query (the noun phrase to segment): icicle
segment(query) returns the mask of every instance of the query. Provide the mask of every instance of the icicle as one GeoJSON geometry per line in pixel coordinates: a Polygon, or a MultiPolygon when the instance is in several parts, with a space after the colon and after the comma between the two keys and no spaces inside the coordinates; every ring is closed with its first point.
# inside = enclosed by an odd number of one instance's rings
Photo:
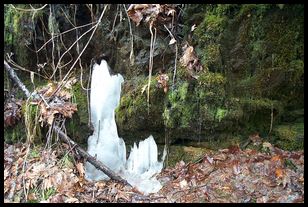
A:
{"type": "MultiPolygon", "coordinates": [[[[95,157],[109,167],[110,169],[124,177],[129,183],[145,194],[157,192],[161,187],[161,185],[154,175],[160,172],[162,168],[165,155],[165,151],[161,162],[158,161],[158,150],[154,139],[151,135],[146,139],[140,142],[138,146],[134,143],[134,145],[129,156],[128,160],[126,160],[126,148],[124,140],[118,137],[117,127],[115,120],[115,112],[114,112],[120,101],[121,85],[124,80],[120,74],[116,75],[110,75],[109,71],[109,67],[106,61],[102,60],[100,65],[94,64],[93,68],[90,99],[91,115],[91,119],[94,129],[94,133],[88,139],[88,153],[95,157]]],[[[87,162],[85,166],[86,170],[86,179],[93,180],[109,179],[104,173],[96,169],[94,166],[87,162]]]]}

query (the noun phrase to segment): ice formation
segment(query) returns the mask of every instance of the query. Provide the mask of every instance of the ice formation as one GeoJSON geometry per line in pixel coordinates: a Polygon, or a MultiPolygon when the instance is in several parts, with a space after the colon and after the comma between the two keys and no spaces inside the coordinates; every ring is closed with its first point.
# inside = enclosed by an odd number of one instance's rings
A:
{"type": "MultiPolygon", "coordinates": [[[[158,180],[155,178],[155,174],[159,173],[163,166],[163,162],[166,155],[166,150],[162,157],[162,161],[158,161],[158,149],[153,137],[151,136],[140,142],[137,147],[136,142],[132,148],[128,159],[126,161],[126,148],[124,140],[118,137],[117,127],[115,120],[115,110],[119,103],[121,90],[121,85],[124,81],[123,77],[119,74],[115,75],[110,75],[109,71],[109,67],[106,61],[102,60],[100,65],[94,63],[92,75],[90,99],[91,115],[91,121],[94,128],[94,133],[88,139],[88,153],[95,157],[115,172],[122,176],[124,178],[133,186],[145,194],[157,192],[162,187],[158,180]]],[[[96,181],[104,179],[109,179],[104,173],[98,170],[91,164],[87,162],[85,163],[86,179],[96,181]]]]}

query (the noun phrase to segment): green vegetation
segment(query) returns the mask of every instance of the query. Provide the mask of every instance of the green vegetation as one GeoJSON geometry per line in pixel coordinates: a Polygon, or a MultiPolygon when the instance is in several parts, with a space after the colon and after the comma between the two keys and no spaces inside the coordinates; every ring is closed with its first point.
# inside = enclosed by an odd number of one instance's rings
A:
{"type": "Polygon", "coordinates": [[[26,135],[25,137],[26,131],[25,133],[24,123],[23,121],[19,121],[16,126],[10,127],[6,127],[4,130],[4,139],[6,143],[13,143],[22,142],[26,140],[26,135]]]}
{"type": "Polygon", "coordinates": [[[35,195],[36,199],[34,199],[28,200],[28,203],[40,203],[38,202],[46,200],[50,197],[56,194],[56,189],[52,187],[45,190],[40,190],[37,186],[36,188],[32,188],[29,190],[29,194],[35,195]]]}
{"type": "Polygon", "coordinates": [[[277,146],[282,148],[286,150],[296,150],[301,149],[303,148],[304,140],[304,123],[294,123],[296,124],[288,125],[278,125],[274,130],[274,135],[277,146]]]}
{"type": "Polygon", "coordinates": [[[74,166],[74,159],[70,154],[66,153],[59,161],[60,166],[64,168],[73,168],[74,166]]]}

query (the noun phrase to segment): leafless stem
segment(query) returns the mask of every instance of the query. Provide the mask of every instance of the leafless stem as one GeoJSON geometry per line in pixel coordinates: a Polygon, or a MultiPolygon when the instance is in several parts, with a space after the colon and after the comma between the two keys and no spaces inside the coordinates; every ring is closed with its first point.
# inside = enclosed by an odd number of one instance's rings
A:
{"type": "Polygon", "coordinates": [[[130,29],[131,42],[131,46],[130,57],[129,56],[130,60],[130,64],[133,65],[134,63],[134,58],[133,39],[132,28],[129,16],[128,15],[127,10],[125,4],[123,4],[123,6],[125,10],[125,12],[127,16],[130,29]]]}
{"type": "MultiPolygon", "coordinates": [[[[66,80],[69,76],[71,72],[74,68],[74,67],[81,56],[87,47],[93,36],[97,28],[100,23],[103,16],[107,7],[107,5],[105,5],[104,9],[97,23],[94,27],[94,29],[88,41],[83,49],[67,73],[59,84],[57,88],[53,93],[51,96],[51,97],[55,95],[63,85],[64,84],[65,84],[67,80],[66,80]]],[[[79,39],[84,35],[84,34],[79,37],[79,39]]],[[[71,45],[70,49],[72,47],[71,45]]],[[[89,32],[88,30],[87,32],[89,32]]]]}

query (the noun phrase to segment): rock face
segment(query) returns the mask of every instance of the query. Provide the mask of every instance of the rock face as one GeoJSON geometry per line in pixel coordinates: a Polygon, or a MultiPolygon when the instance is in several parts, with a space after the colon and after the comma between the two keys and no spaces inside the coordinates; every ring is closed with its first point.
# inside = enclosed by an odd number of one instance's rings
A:
{"type": "MultiPolygon", "coordinates": [[[[245,137],[258,131],[262,137],[267,136],[271,123],[271,113],[273,113],[273,126],[278,125],[290,110],[303,109],[303,67],[304,63],[303,40],[303,5],[210,5],[191,5],[184,8],[182,35],[188,39],[205,69],[195,74],[199,79],[192,78],[187,68],[181,66],[179,62],[185,50],[179,50],[176,79],[175,84],[172,83],[174,67],[172,57],[166,63],[170,89],[165,95],[160,88],[151,87],[150,111],[147,111],[146,95],[141,93],[147,78],[146,71],[128,80],[124,87],[120,105],[117,111],[117,117],[120,133],[150,130],[162,133],[164,138],[166,128],[171,139],[193,139],[198,136],[202,139],[222,133],[233,134],[241,134],[245,137]],[[198,28],[193,32],[188,32],[195,23],[198,28]]],[[[148,51],[143,48],[135,50],[136,59],[141,60],[146,66],[144,57],[149,57],[148,51]]],[[[147,42],[145,32],[141,42],[147,42]]],[[[153,61],[159,65],[162,61],[153,61]]],[[[154,71],[154,77],[160,74],[154,71]]],[[[136,31],[141,30],[142,24],[136,31]]],[[[161,48],[157,45],[157,51],[161,48]]]]}
{"type": "MultiPolygon", "coordinates": [[[[170,45],[171,36],[162,24],[156,27],[157,32],[153,55],[153,67],[150,91],[150,102],[147,104],[146,87],[148,80],[151,36],[148,24],[140,23],[137,27],[126,14],[123,5],[109,5],[102,21],[81,58],[83,86],[86,86],[89,74],[91,58],[107,55],[109,64],[115,73],[121,73],[125,79],[120,104],[115,113],[120,136],[126,135],[126,139],[130,139],[128,135],[141,139],[153,134],[156,141],[164,142],[166,137],[174,141],[178,139],[199,139],[204,140],[208,137],[219,137],[218,134],[240,134],[246,137],[258,131],[262,137],[267,136],[271,123],[271,114],[273,114],[273,129],[282,122],[303,122],[303,116],[293,118],[292,113],[304,108],[304,5],[261,4],[220,5],[175,5],[176,17],[173,27],[166,24],[177,42],[170,45]],[[189,59],[185,67],[180,63],[186,51],[184,45],[194,51],[194,60],[189,59]],[[169,90],[160,89],[158,81],[160,75],[167,75],[169,79],[167,83],[169,90]],[[200,65],[199,70],[192,71],[190,66],[200,65]],[[175,67],[176,74],[173,82],[175,67]]],[[[22,15],[10,7],[5,7],[5,52],[15,52],[14,57],[19,65],[36,70],[37,63],[52,65],[50,58],[54,48],[60,48],[60,54],[66,51],[61,42],[67,47],[76,40],[76,35],[80,35],[87,31],[89,27],[82,27],[76,32],[65,33],[62,39],[55,40],[56,47],[52,48],[52,44],[46,44],[46,51],[41,50],[37,58],[26,58],[37,55],[26,47],[38,48],[50,38],[51,31],[42,31],[48,23],[48,12],[43,12],[38,16],[24,18],[27,13],[22,15]],[[25,45],[18,42],[34,43],[28,38],[37,36],[36,45],[25,45]],[[34,20],[36,31],[31,27],[20,25],[31,25],[34,20]]],[[[66,11],[67,15],[77,13],[76,20],[78,25],[84,25],[98,18],[103,9],[104,5],[94,5],[91,13],[86,5],[67,6],[58,4],[52,6],[58,11],[66,11]]],[[[75,123],[73,129],[79,128],[78,124],[87,125],[87,110],[86,91],[79,88],[76,94],[80,122],[75,123]]],[[[54,26],[61,32],[71,28],[71,23],[60,13],[56,12],[54,26]]],[[[77,50],[73,49],[63,59],[64,64],[78,57],[77,50]]],[[[56,73],[56,79],[60,80],[70,67],[64,67],[56,73]]],[[[87,37],[79,40],[80,52],[87,41],[87,37]]],[[[44,72],[52,74],[54,70],[45,66],[44,72]]],[[[28,74],[19,76],[29,79],[28,74]]],[[[81,73],[77,67],[76,77],[81,73]]],[[[33,84],[28,80],[30,89],[33,84]]]]}

